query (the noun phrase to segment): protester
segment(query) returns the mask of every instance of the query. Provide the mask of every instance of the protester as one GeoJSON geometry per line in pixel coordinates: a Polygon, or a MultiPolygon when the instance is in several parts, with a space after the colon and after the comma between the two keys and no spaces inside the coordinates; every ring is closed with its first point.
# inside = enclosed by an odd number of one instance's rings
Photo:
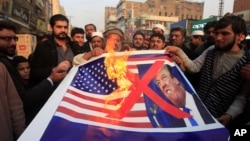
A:
{"type": "Polygon", "coordinates": [[[24,109],[26,118],[26,124],[27,124],[33,119],[40,109],[50,96],[54,90],[53,83],[56,83],[62,80],[66,74],[67,73],[63,73],[60,71],[65,69],[65,68],[63,63],[54,68],[52,72],[50,72],[48,76],[46,78],[36,85],[32,84],[32,87],[27,87],[20,75],[13,62],[13,58],[16,54],[16,43],[18,39],[16,35],[17,30],[15,26],[11,23],[7,21],[0,21],[0,62],[2,62],[8,70],[11,76],[16,88],[18,93],[22,100],[24,105],[24,109]]]}
{"type": "Polygon", "coordinates": [[[195,59],[196,57],[195,53],[191,50],[189,46],[185,43],[186,37],[186,33],[185,29],[184,29],[181,27],[173,27],[170,31],[169,44],[167,45],[175,46],[181,48],[187,55],[190,59],[195,59]]]}
{"type": "Polygon", "coordinates": [[[191,48],[195,54],[195,58],[202,54],[203,50],[203,48],[205,41],[204,32],[200,30],[196,30],[192,32],[191,35],[190,42],[191,48]]]}
{"type": "Polygon", "coordinates": [[[165,27],[163,25],[159,24],[154,24],[152,28],[152,34],[157,33],[164,35],[165,27]]]}
{"type": "Polygon", "coordinates": [[[24,58],[26,57],[20,56],[14,56],[13,61],[13,63],[18,71],[26,86],[30,85],[29,84],[30,72],[30,67],[28,59],[24,58]]]}
{"type": "Polygon", "coordinates": [[[130,49],[131,50],[145,50],[146,49],[143,44],[144,42],[145,36],[142,32],[138,31],[136,32],[135,32],[133,36],[132,45],[130,49]]]}
{"type": "Polygon", "coordinates": [[[55,14],[57,15],[53,15],[50,19],[50,25],[52,29],[52,36],[47,40],[43,42],[37,44],[36,48],[33,55],[30,66],[31,66],[31,79],[33,84],[36,84],[47,78],[54,69],[55,68],[59,66],[63,70],[60,70],[61,74],[61,80],[66,76],[66,72],[68,71],[71,66],[71,62],[73,61],[73,57],[77,54],[77,48],[73,42],[71,42],[69,37],[67,36],[68,28],[69,21],[66,16],[59,14],[55,14]]]}
{"type": "Polygon", "coordinates": [[[77,47],[77,54],[85,52],[84,47],[84,38],[85,32],[82,28],[76,27],[74,27],[71,31],[71,41],[75,42],[77,47]]]}
{"type": "Polygon", "coordinates": [[[241,43],[246,37],[246,22],[241,18],[237,16],[226,16],[219,20],[215,26],[214,33],[215,45],[210,47],[204,51],[202,55],[192,61],[188,58],[186,54],[179,48],[171,46],[167,47],[166,52],[174,54],[180,56],[186,68],[189,72],[197,72],[201,71],[201,78],[197,92],[201,99],[213,116],[217,118],[222,124],[227,125],[231,122],[230,121],[236,117],[242,112],[245,101],[245,95],[246,91],[243,87],[246,81],[240,77],[240,71],[243,66],[247,63],[247,59],[249,55],[249,52],[244,50],[241,43]]]}
{"type": "Polygon", "coordinates": [[[149,40],[150,48],[149,49],[155,50],[159,50],[164,49],[165,45],[165,38],[162,34],[158,33],[155,33],[151,35],[149,40]]]}
{"type": "Polygon", "coordinates": [[[7,69],[5,68],[4,64],[0,63],[0,101],[1,99],[0,106],[0,124],[1,136],[0,141],[13,141],[15,140],[21,135],[25,128],[25,117],[23,109],[23,105],[21,100],[18,94],[14,84],[9,74],[7,69]]]}
{"type": "Polygon", "coordinates": [[[86,37],[87,40],[84,44],[84,48],[85,52],[88,52],[92,50],[91,42],[92,34],[92,33],[97,31],[96,26],[94,24],[90,23],[91,24],[87,24],[85,25],[86,37]]]}
{"type": "Polygon", "coordinates": [[[214,31],[214,28],[216,24],[217,21],[214,21],[210,22],[206,23],[206,24],[203,29],[205,37],[206,42],[205,43],[203,50],[203,51],[207,49],[209,47],[213,45],[214,45],[214,33],[213,35],[214,31]]]}
{"type": "Polygon", "coordinates": [[[103,36],[101,32],[93,32],[92,35],[91,41],[90,39],[92,45],[91,45],[93,49],[90,51],[85,53],[79,54],[74,57],[73,62],[74,65],[78,65],[83,63],[87,61],[93,57],[101,55],[104,51],[105,46],[105,42],[103,36]]]}

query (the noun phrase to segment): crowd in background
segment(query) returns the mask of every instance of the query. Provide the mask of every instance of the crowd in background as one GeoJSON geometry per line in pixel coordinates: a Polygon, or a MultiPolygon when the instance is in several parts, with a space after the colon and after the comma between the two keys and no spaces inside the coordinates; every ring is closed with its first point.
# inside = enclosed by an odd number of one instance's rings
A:
{"type": "Polygon", "coordinates": [[[142,31],[135,32],[131,42],[124,40],[124,34],[122,30],[118,28],[111,28],[102,33],[97,30],[95,24],[86,24],[84,28],[76,27],[71,30],[71,37],[68,36],[68,32],[69,20],[64,15],[58,14],[50,17],[50,25],[52,29],[52,34],[44,36],[37,44],[34,52],[27,58],[16,55],[17,29],[14,25],[6,21],[0,21],[0,67],[1,71],[0,80],[0,112],[1,116],[0,121],[0,128],[2,132],[0,141],[9,141],[16,140],[30,123],[57,87],[67,74],[73,65],[79,65],[107,52],[106,44],[111,38],[113,42],[113,49],[118,52],[129,51],[163,50],[171,55],[172,59],[177,63],[197,92],[198,95],[210,113],[220,122],[230,130],[234,129],[238,125],[250,124],[250,97],[249,99],[250,63],[249,46],[244,42],[247,35],[245,22],[242,18],[232,15],[227,15],[217,21],[207,23],[203,30],[197,30],[192,32],[188,42],[187,39],[186,30],[181,27],[175,27],[171,29],[169,40],[165,39],[165,26],[156,23],[152,28],[152,33],[148,39],[142,31]]]}

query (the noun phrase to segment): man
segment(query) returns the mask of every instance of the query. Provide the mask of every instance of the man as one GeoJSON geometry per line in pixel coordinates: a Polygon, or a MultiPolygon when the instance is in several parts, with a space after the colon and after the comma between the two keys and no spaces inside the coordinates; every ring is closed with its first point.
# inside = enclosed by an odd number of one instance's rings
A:
{"type": "Polygon", "coordinates": [[[85,52],[84,47],[84,35],[85,33],[83,29],[78,27],[76,27],[72,29],[71,32],[71,41],[75,42],[76,44],[76,46],[78,46],[77,50],[77,54],[80,53],[81,53],[85,52]]]}
{"type": "Polygon", "coordinates": [[[240,76],[240,71],[243,65],[247,63],[247,59],[249,56],[249,52],[244,50],[242,47],[241,42],[245,39],[246,35],[246,22],[241,18],[237,16],[226,16],[219,20],[215,26],[214,33],[215,45],[210,47],[206,50],[199,57],[192,61],[188,58],[184,52],[178,48],[174,47],[167,47],[166,52],[172,53],[179,56],[182,60],[184,65],[189,72],[197,72],[201,71],[201,78],[197,92],[201,99],[213,116],[217,118],[223,125],[228,125],[230,121],[239,115],[242,111],[245,102],[245,98],[243,86],[245,82],[240,76]]]}
{"type": "Polygon", "coordinates": [[[122,47],[122,45],[124,38],[124,33],[121,29],[117,28],[112,28],[107,30],[103,33],[105,40],[106,44],[105,51],[108,52],[109,50],[110,49],[118,52],[121,51],[122,47]],[[110,43],[112,44],[107,44],[110,43]]]}
{"type": "Polygon", "coordinates": [[[47,40],[43,42],[37,44],[37,46],[34,52],[33,57],[31,61],[31,79],[34,84],[36,84],[47,78],[54,68],[62,64],[63,64],[64,68],[63,68],[62,72],[66,71],[67,72],[70,67],[71,62],[73,61],[73,57],[77,54],[77,48],[74,43],[70,41],[69,37],[67,36],[68,28],[69,21],[66,16],[59,14],[55,15],[53,15],[50,19],[50,25],[52,29],[52,36],[47,40]]]}
{"type": "Polygon", "coordinates": [[[182,119],[178,119],[172,116],[171,114],[163,112],[157,105],[153,104],[153,108],[151,105],[150,109],[152,113],[155,117],[153,121],[153,122],[157,123],[159,127],[184,127],[202,125],[212,123],[214,123],[214,121],[207,111],[205,109],[201,102],[195,94],[192,94],[186,91],[184,85],[180,82],[178,77],[174,75],[173,75],[172,71],[177,71],[177,69],[172,68],[168,65],[163,65],[158,72],[157,70],[154,78],[154,82],[158,88],[159,88],[161,93],[157,93],[165,100],[175,107],[187,113],[191,114],[192,117],[182,119]]]}
{"type": "Polygon", "coordinates": [[[214,33],[213,35],[214,31],[214,28],[216,24],[217,21],[214,21],[206,23],[206,25],[205,25],[203,30],[205,34],[205,37],[206,41],[204,46],[204,50],[203,51],[209,47],[213,45],[214,45],[214,33]]]}
{"type": "Polygon", "coordinates": [[[25,117],[23,109],[23,105],[21,100],[18,94],[14,84],[7,70],[4,65],[5,64],[0,63],[0,101],[1,99],[0,106],[0,122],[1,136],[0,141],[11,141],[15,140],[21,135],[25,128],[25,117]]]}
{"type": "Polygon", "coordinates": [[[97,31],[96,26],[95,25],[90,23],[90,24],[85,25],[86,37],[87,40],[84,44],[84,48],[85,52],[88,52],[92,50],[91,43],[92,33],[97,31]]]}
{"type": "Polygon", "coordinates": [[[148,49],[159,50],[164,49],[165,45],[165,38],[162,34],[158,33],[155,33],[151,35],[149,40],[150,48],[148,49]]]}
{"type": "Polygon", "coordinates": [[[105,46],[105,42],[103,36],[101,32],[94,32],[92,33],[91,44],[93,45],[91,45],[93,49],[90,51],[85,53],[79,54],[78,55],[74,57],[73,62],[74,65],[78,65],[83,63],[92,58],[93,57],[101,55],[104,51],[105,46]]]}
{"type": "Polygon", "coordinates": [[[185,43],[186,33],[185,29],[184,29],[181,27],[175,27],[171,29],[170,34],[169,41],[169,45],[175,46],[180,48],[187,54],[190,59],[195,59],[196,55],[194,53],[185,43]]]}
{"type": "Polygon", "coordinates": [[[163,34],[164,36],[165,27],[163,25],[159,24],[154,24],[152,30],[153,35],[155,33],[163,34]]]}
{"type": "Polygon", "coordinates": [[[144,43],[143,45],[145,36],[142,32],[138,31],[133,35],[132,45],[130,49],[131,50],[142,50],[147,49],[144,47],[144,43]]]}
{"type": "Polygon", "coordinates": [[[27,87],[27,84],[25,84],[18,71],[14,65],[13,60],[13,58],[16,54],[16,43],[18,39],[16,35],[17,30],[15,26],[11,23],[7,21],[0,21],[0,62],[2,62],[8,70],[11,76],[16,88],[18,93],[22,100],[24,105],[24,109],[26,118],[26,124],[28,124],[34,117],[53,92],[54,88],[52,84],[58,82],[62,80],[66,74],[67,73],[61,73],[61,70],[64,70],[64,63],[61,64],[54,68],[53,71],[50,71],[48,76],[39,83],[36,85],[27,87]]]}
{"type": "Polygon", "coordinates": [[[195,58],[199,56],[201,53],[202,55],[203,49],[201,48],[203,48],[205,41],[204,32],[200,30],[196,30],[192,32],[191,35],[190,41],[191,47],[194,52],[196,55],[196,57],[195,58]]]}

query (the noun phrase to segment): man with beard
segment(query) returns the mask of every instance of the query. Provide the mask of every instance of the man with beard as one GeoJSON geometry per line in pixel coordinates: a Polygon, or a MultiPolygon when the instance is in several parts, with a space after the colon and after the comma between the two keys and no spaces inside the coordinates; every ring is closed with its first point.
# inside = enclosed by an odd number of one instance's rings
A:
{"type": "Polygon", "coordinates": [[[182,62],[188,71],[193,73],[201,71],[201,77],[197,92],[201,99],[213,116],[217,118],[222,124],[227,125],[229,124],[231,120],[238,116],[242,112],[245,102],[245,97],[246,91],[243,87],[246,81],[240,76],[240,72],[242,67],[248,62],[249,56],[249,52],[242,47],[242,42],[246,36],[246,22],[241,18],[233,15],[224,17],[217,22],[214,29],[214,35],[215,45],[210,47],[202,53],[199,57],[192,61],[188,58],[186,54],[180,49],[176,47],[170,46],[166,48],[166,52],[171,53],[174,55],[178,55],[182,60],[182,62]]]}
{"type": "Polygon", "coordinates": [[[188,45],[189,44],[185,44],[186,37],[186,33],[185,29],[184,29],[181,27],[173,27],[170,31],[169,44],[167,45],[175,46],[181,48],[190,59],[195,59],[197,57],[193,51],[192,51],[188,45]]]}
{"type": "Polygon", "coordinates": [[[144,43],[145,36],[142,32],[138,31],[133,35],[132,47],[131,45],[130,51],[131,50],[144,50],[147,48],[145,48],[143,43],[144,43]]]}
{"type": "Polygon", "coordinates": [[[61,64],[65,64],[65,68],[60,72],[64,73],[67,72],[70,67],[72,60],[73,62],[73,58],[77,53],[77,48],[76,44],[73,43],[75,42],[71,42],[69,37],[67,36],[68,28],[69,21],[66,16],[59,14],[55,15],[50,18],[50,24],[52,31],[52,36],[51,36],[45,41],[37,44],[36,48],[33,54],[30,66],[31,66],[30,78],[33,84],[36,84],[40,82],[44,79],[47,78],[52,71],[55,67],[61,64]]]}
{"type": "Polygon", "coordinates": [[[157,33],[153,33],[150,37],[149,42],[150,48],[148,49],[153,50],[160,50],[164,49],[165,45],[165,38],[163,34],[157,33]]]}
{"type": "Polygon", "coordinates": [[[26,121],[26,125],[27,124],[33,119],[40,109],[50,96],[52,93],[54,89],[53,85],[50,83],[55,83],[60,81],[65,77],[66,73],[61,73],[62,70],[67,70],[68,68],[67,69],[68,64],[65,62],[66,63],[61,63],[48,73],[47,77],[41,81],[41,82],[36,85],[32,87],[29,85],[25,84],[18,71],[15,65],[14,66],[13,58],[16,54],[16,43],[18,39],[19,38],[15,35],[17,31],[15,26],[11,23],[6,21],[0,21],[0,62],[2,62],[8,70],[8,71],[11,76],[16,88],[19,95],[22,100],[24,107],[26,121]]]}
{"type": "Polygon", "coordinates": [[[93,31],[94,32],[96,32],[96,26],[95,25],[90,23],[90,24],[85,25],[86,37],[87,40],[84,44],[84,52],[88,52],[92,50],[91,41],[93,31]]]}

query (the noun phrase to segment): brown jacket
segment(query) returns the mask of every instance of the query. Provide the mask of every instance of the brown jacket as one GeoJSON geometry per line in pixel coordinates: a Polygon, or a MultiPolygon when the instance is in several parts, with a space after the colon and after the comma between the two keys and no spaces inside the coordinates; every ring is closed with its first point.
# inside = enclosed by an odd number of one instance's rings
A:
{"type": "Polygon", "coordinates": [[[24,130],[25,128],[25,117],[23,109],[23,105],[21,100],[18,94],[10,76],[5,67],[1,62],[0,65],[0,129],[1,133],[0,137],[0,141],[12,141],[18,138],[24,130]]]}

